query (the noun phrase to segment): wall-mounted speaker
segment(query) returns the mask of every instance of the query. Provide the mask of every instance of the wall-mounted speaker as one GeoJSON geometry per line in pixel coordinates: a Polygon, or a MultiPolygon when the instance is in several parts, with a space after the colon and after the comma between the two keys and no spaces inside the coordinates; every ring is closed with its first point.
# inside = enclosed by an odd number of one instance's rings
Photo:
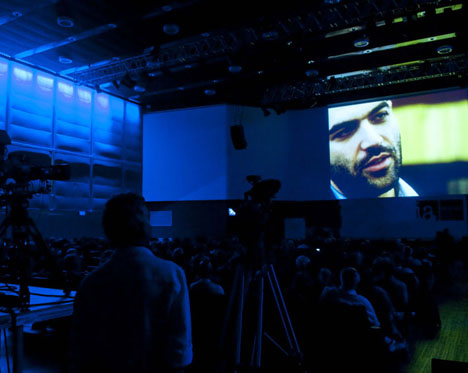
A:
{"type": "Polygon", "coordinates": [[[244,130],[243,126],[239,124],[240,125],[234,125],[230,127],[231,138],[234,148],[238,150],[245,149],[247,146],[247,142],[245,138],[244,130]]]}

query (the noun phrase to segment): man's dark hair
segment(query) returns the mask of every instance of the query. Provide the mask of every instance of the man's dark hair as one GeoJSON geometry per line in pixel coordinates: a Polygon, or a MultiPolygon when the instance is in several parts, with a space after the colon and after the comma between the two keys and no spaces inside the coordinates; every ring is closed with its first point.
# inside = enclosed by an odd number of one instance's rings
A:
{"type": "Polygon", "coordinates": [[[111,246],[118,247],[122,247],[136,245],[146,245],[150,235],[149,229],[148,212],[145,201],[143,197],[133,193],[126,193],[117,195],[108,200],[105,206],[102,219],[102,225],[106,236],[111,246]]]}
{"type": "Polygon", "coordinates": [[[358,285],[360,280],[360,276],[358,272],[355,268],[351,267],[346,267],[341,270],[340,275],[340,279],[342,288],[346,290],[355,289],[356,289],[358,285]]]}

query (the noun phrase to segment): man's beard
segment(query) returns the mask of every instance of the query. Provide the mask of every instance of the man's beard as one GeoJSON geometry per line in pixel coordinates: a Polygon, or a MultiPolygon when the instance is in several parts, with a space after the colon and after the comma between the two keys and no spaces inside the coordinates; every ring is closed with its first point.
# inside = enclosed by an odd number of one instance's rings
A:
{"type": "Polygon", "coordinates": [[[367,150],[365,158],[354,165],[351,173],[349,163],[346,159],[340,158],[336,160],[331,166],[331,178],[346,197],[351,198],[376,197],[396,187],[399,179],[399,174],[401,166],[401,141],[398,139],[395,147],[388,145],[381,145],[370,148],[367,150]],[[364,170],[372,157],[378,156],[383,153],[389,154],[393,161],[391,166],[380,171],[366,174],[364,170]]]}

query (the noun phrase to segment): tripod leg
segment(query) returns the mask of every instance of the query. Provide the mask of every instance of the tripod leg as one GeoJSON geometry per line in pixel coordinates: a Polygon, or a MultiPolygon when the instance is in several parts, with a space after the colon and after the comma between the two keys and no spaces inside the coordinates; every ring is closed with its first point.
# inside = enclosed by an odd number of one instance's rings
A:
{"type": "Polygon", "coordinates": [[[300,355],[301,353],[299,345],[297,340],[287,308],[278,282],[274,268],[271,263],[267,268],[267,272],[268,278],[276,305],[280,314],[280,317],[287,337],[290,350],[295,351],[300,355]]]}
{"type": "Polygon", "coordinates": [[[245,290],[246,282],[246,274],[242,273],[240,278],[240,282],[239,295],[237,305],[235,327],[234,334],[235,332],[235,350],[234,354],[235,360],[235,365],[236,367],[240,366],[241,362],[242,333],[243,319],[244,304],[245,300],[246,288],[245,290]]]}
{"type": "Polygon", "coordinates": [[[264,294],[264,277],[260,276],[258,279],[257,300],[257,317],[256,324],[257,326],[256,331],[254,348],[255,354],[255,363],[254,368],[261,368],[262,349],[263,329],[263,308],[264,298],[263,300],[264,294]]]}

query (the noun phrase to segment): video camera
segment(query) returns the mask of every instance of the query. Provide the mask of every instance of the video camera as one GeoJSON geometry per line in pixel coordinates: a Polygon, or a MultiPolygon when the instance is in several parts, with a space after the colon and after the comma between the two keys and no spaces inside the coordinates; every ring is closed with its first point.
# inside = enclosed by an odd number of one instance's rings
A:
{"type": "Polygon", "coordinates": [[[260,181],[262,176],[256,175],[247,175],[246,180],[253,186],[250,190],[244,193],[245,200],[251,199],[252,201],[264,204],[270,202],[275,196],[281,187],[281,182],[276,179],[267,179],[260,181]]]}
{"type": "Polygon", "coordinates": [[[264,260],[259,258],[265,256],[262,254],[265,244],[265,239],[269,240],[269,230],[270,218],[272,213],[271,200],[279,190],[281,186],[281,181],[274,179],[269,179],[261,180],[261,177],[256,175],[249,175],[246,179],[253,186],[250,190],[244,193],[244,200],[241,204],[238,209],[236,225],[236,230],[240,240],[248,251],[248,260],[259,263],[264,260]]]}
{"type": "Polygon", "coordinates": [[[52,165],[50,155],[26,151],[16,151],[9,153],[7,158],[5,159],[7,145],[11,145],[11,140],[6,131],[0,129],[0,188],[6,191],[18,189],[23,189],[28,185],[30,181],[37,180],[45,182],[49,180],[66,180],[70,179],[70,166],[66,164],[52,165]],[[13,180],[15,183],[9,183],[8,180],[13,180]]]}

